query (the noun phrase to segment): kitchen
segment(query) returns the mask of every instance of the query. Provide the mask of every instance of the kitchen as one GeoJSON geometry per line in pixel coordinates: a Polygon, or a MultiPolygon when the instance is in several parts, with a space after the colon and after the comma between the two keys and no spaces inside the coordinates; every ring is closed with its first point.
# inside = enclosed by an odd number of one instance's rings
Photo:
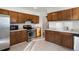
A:
{"type": "Polygon", "coordinates": [[[75,7],[39,7],[35,8],[31,7],[19,7],[21,8],[17,7],[16,8],[14,7],[14,8],[8,7],[4,8],[1,8],[0,10],[0,14],[9,15],[10,17],[10,30],[11,28],[10,33],[10,46],[14,48],[10,48],[10,49],[14,49],[15,51],[19,51],[15,49],[21,49],[21,47],[21,45],[19,45],[20,48],[17,48],[18,47],[16,45],[21,43],[24,42],[25,42],[24,45],[24,49],[22,46],[23,50],[21,51],[70,51],[79,50],[78,41],[79,28],[78,27],[79,23],[78,18],[79,20],[79,13],[78,15],[79,9],[79,8],[75,7]],[[73,38],[77,38],[77,40],[75,39],[73,38]],[[27,26],[28,25],[29,25],[31,26],[27,26]],[[28,29],[26,28],[28,27],[28,29]],[[77,45],[76,43],[77,41],[77,45]]]}

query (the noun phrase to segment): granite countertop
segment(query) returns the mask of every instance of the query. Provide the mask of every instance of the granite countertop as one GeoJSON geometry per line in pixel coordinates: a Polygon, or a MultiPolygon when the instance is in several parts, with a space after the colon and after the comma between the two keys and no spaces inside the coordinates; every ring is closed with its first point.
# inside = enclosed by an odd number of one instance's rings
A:
{"type": "Polygon", "coordinates": [[[54,31],[65,32],[75,34],[79,34],[79,31],[71,30],[64,30],[52,29],[44,29],[47,30],[54,31]]]}

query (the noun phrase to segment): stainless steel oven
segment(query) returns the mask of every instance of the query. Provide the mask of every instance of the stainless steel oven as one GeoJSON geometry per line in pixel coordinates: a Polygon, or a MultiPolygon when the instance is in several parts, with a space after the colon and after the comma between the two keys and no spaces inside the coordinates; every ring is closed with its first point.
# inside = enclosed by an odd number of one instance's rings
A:
{"type": "Polygon", "coordinates": [[[28,31],[28,42],[32,40],[31,39],[35,37],[35,29],[31,27],[33,26],[30,25],[24,25],[23,28],[26,29],[27,33],[28,31]]]}

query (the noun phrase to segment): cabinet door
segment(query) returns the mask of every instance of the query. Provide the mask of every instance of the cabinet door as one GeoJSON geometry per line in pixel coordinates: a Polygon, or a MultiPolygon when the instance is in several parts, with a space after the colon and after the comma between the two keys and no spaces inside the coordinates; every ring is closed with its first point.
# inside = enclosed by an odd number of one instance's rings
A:
{"type": "Polygon", "coordinates": [[[62,33],[62,46],[73,49],[73,37],[71,33],[62,33]]]}
{"type": "Polygon", "coordinates": [[[25,16],[26,20],[24,21],[26,21],[31,20],[31,22],[33,18],[32,15],[29,14],[25,14],[25,16]]]}
{"type": "Polygon", "coordinates": [[[32,16],[33,18],[32,19],[33,23],[37,24],[38,22],[39,24],[39,16],[32,16]]]}
{"type": "Polygon", "coordinates": [[[0,14],[3,14],[8,15],[9,13],[9,11],[8,10],[0,9],[0,14]]]}
{"type": "Polygon", "coordinates": [[[16,39],[17,41],[17,36],[16,32],[10,32],[10,45],[13,45],[17,43],[17,42],[16,39]]]}
{"type": "Polygon", "coordinates": [[[18,23],[25,23],[26,19],[25,14],[21,13],[18,13],[18,23]]]}
{"type": "Polygon", "coordinates": [[[58,32],[54,31],[56,32],[52,35],[55,35],[54,42],[59,45],[61,45],[61,39],[62,37],[60,32],[58,32]]]}
{"type": "Polygon", "coordinates": [[[22,42],[27,41],[28,35],[27,36],[26,31],[18,31],[17,34],[17,43],[21,43],[22,42]]]}
{"type": "Polygon", "coordinates": [[[30,18],[29,14],[25,14],[26,21],[30,18]]]}
{"type": "Polygon", "coordinates": [[[69,10],[65,10],[57,12],[58,14],[58,19],[59,21],[64,20],[62,21],[72,20],[72,9],[67,9],[69,10]]]}
{"type": "Polygon", "coordinates": [[[48,21],[52,21],[52,14],[51,13],[47,15],[47,19],[48,21]]]}
{"type": "Polygon", "coordinates": [[[24,31],[19,31],[11,32],[10,35],[10,45],[14,45],[25,41],[28,41],[28,32],[27,34],[26,30],[22,30],[24,31]]]}
{"type": "Polygon", "coordinates": [[[68,9],[67,11],[66,9],[66,19],[64,20],[72,20],[72,9],[68,9]]]}
{"type": "Polygon", "coordinates": [[[55,43],[55,34],[54,36],[55,33],[51,31],[46,30],[45,33],[45,40],[51,42],[55,43]]]}
{"type": "Polygon", "coordinates": [[[33,19],[33,15],[29,15],[29,19],[33,20],[31,19],[33,19]]]}
{"type": "Polygon", "coordinates": [[[73,10],[72,19],[75,20],[79,20],[79,7],[71,9],[73,10]]]}
{"type": "Polygon", "coordinates": [[[9,11],[10,19],[11,23],[18,23],[18,13],[13,11],[9,11]]]}
{"type": "Polygon", "coordinates": [[[55,13],[52,13],[52,21],[58,21],[58,19],[57,12],[53,12],[55,13]]]}
{"type": "Polygon", "coordinates": [[[60,21],[64,20],[64,16],[63,11],[58,11],[60,12],[57,12],[58,21],[60,21]]]}

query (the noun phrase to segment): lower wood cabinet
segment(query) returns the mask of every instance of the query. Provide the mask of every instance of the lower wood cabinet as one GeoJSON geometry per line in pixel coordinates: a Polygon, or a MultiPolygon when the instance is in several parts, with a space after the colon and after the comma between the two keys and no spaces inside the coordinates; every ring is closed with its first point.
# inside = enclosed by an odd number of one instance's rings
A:
{"type": "Polygon", "coordinates": [[[73,49],[73,43],[74,45],[73,40],[73,34],[72,33],[68,33],[62,32],[52,31],[46,30],[45,33],[45,40],[59,45],[72,49],[73,49]]]}
{"type": "Polygon", "coordinates": [[[73,35],[70,33],[61,33],[62,35],[62,39],[61,37],[62,41],[62,46],[66,46],[65,47],[73,49],[74,44],[73,46],[74,42],[73,44],[73,35]]]}
{"type": "MultiPolygon", "coordinates": [[[[60,32],[56,32],[56,30],[53,35],[55,36],[55,39],[53,38],[54,39],[56,44],[63,45],[61,44],[62,40],[61,42],[61,36],[62,36],[60,32]]],[[[52,36],[51,35],[51,37],[52,37],[52,36]]]]}
{"type": "Polygon", "coordinates": [[[53,31],[45,31],[45,40],[47,40],[47,41],[55,43],[61,45],[61,36],[59,32],[53,31]]]}
{"type": "Polygon", "coordinates": [[[28,32],[27,34],[26,30],[21,30],[23,31],[18,31],[10,32],[10,45],[14,45],[25,41],[28,41],[28,32]]]}
{"type": "Polygon", "coordinates": [[[45,40],[48,41],[55,43],[54,42],[54,38],[53,40],[54,36],[54,32],[49,31],[45,31],[45,40]],[[51,36],[52,36],[52,37],[51,38],[51,36]]]}

